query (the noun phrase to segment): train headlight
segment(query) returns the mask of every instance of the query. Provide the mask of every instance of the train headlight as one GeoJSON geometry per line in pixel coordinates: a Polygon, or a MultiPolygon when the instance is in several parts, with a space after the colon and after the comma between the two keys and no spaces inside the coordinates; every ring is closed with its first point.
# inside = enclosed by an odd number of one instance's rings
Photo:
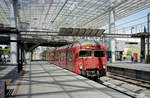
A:
{"type": "Polygon", "coordinates": [[[83,68],[83,64],[81,63],[79,63],[79,68],[82,69],[83,68]]]}
{"type": "Polygon", "coordinates": [[[105,69],[106,68],[106,64],[102,64],[103,68],[105,69]]]}

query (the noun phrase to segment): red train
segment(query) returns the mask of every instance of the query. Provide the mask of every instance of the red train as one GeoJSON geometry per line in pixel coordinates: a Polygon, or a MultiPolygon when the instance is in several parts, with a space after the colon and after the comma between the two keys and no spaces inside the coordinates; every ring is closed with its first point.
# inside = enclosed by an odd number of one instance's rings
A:
{"type": "Polygon", "coordinates": [[[57,65],[61,67],[69,70],[78,74],[80,74],[87,77],[98,78],[102,76],[106,75],[107,69],[107,60],[106,53],[107,49],[102,43],[95,41],[87,41],[83,40],[85,41],[79,41],[73,44],[62,47],[59,48],[48,52],[46,55],[46,57],[49,61],[49,62],[57,65]]]}

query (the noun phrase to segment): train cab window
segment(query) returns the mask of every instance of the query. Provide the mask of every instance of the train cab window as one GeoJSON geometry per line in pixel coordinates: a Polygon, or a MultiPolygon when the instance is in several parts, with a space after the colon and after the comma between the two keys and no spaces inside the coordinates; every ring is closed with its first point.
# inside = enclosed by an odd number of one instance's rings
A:
{"type": "Polygon", "coordinates": [[[94,57],[105,57],[105,51],[94,51],[94,57]]]}
{"type": "Polygon", "coordinates": [[[92,55],[92,51],[88,50],[80,50],[79,53],[79,57],[91,57],[92,55]]]}

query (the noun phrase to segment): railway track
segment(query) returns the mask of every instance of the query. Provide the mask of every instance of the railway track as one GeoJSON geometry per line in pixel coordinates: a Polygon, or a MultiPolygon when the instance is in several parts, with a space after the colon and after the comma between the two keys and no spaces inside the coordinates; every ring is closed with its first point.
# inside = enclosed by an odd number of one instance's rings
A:
{"type": "Polygon", "coordinates": [[[110,73],[106,76],[102,77],[98,80],[95,81],[103,85],[113,89],[124,94],[129,96],[133,98],[150,98],[150,82],[142,80],[132,78],[125,76],[114,74],[110,73]]]}
{"type": "Polygon", "coordinates": [[[108,76],[108,77],[116,79],[122,81],[136,85],[147,89],[150,89],[150,82],[148,81],[143,80],[139,79],[132,78],[127,76],[119,75],[112,73],[111,72],[108,76]]]}

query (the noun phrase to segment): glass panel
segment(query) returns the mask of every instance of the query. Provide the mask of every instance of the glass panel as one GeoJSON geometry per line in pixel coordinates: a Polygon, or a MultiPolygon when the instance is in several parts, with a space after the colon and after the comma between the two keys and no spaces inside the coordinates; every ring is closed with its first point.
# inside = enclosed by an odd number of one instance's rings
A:
{"type": "Polygon", "coordinates": [[[79,57],[91,57],[92,55],[92,51],[88,50],[81,50],[79,53],[79,57]]]}
{"type": "MultiPolygon", "coordinates": [[[[148,8],[150,4],[149,0],[16,0],[19,2],[16,4],[17,10],[17,17],[19,21],[20,25],[20,29],[24,29],[25,26],[27,28],[24,30],[37,30],[35,31],[44,30],[58,32],[60,27],[64,27],[69,28],[67,27],[80,28],[93,28],[95,29],[104,26],[109,23],[109,13],[110,9],[115,9],[116,20],[120,19],[133,13],[140,11],[141,9],[148,8]]],[[[0,0],[0,24],[4,25],[9,27],[11,22],[10,14],[11,12],[10,8],[13,0],[0,0]]],[[[106,29],[106,32],[108,32],[108,29],[106,29]]],[[[123,30],[119,30],[120,32],[123,30]]]]}
{"type": "Polygon", "coordinates": [[[105,57],[105,51],[94,51],[94,57],[105,57]]]}

